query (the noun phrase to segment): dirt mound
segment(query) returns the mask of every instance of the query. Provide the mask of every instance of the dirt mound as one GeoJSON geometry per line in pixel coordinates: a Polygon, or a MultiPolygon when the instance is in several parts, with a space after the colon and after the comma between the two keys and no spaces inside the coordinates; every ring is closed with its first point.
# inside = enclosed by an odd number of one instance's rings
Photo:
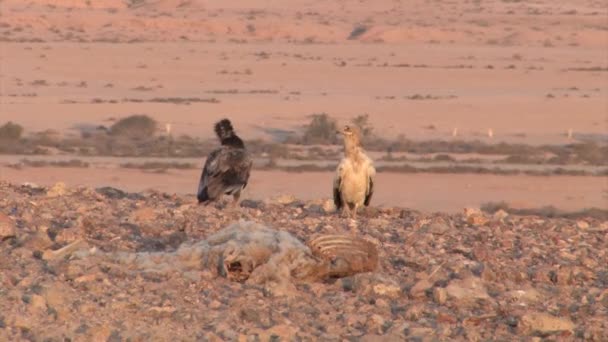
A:
{"type": "Polygon", "coordinates": [[[608,302],[608,251],[606,237],[608,223],[592,219],[570,220],[508,215],[502,211],[491,217],[475,209],[459,215],[425,214],[398,208],[370,209],[355,223],[328,212],[318,202],[245,200],[238,210],[196,206],[194,196],[179,196],[157,192],[131,193],[112,188],[70,188],[60,184],[48,188],[0,183],[0,340],[170,340],[256,340],[298,340],[385,339],[389,340],[422,339],[464,340],[497,339],[511,340],[524,336],[595,340],[608,339],[608,323],[605,319],[608,302]],[[307,277],[312,273],[299,273],[307,264],[339,271],[326,277],[307,277]],[[365,272],[365,261],[378,258],[372,273],[338,272],[347,266],[365,272]]]}

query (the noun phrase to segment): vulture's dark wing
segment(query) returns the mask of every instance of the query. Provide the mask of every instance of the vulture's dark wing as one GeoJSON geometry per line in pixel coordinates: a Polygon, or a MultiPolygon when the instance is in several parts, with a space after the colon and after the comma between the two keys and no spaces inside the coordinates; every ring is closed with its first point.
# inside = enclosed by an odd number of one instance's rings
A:
{"type": "Polygon", "coordinates": [[[367,170],[368,184],[366,193],[364,201],[364,206],[369,206],[370,203],[374,192],[374,178],[376,174],[376,172],[375,168],[372,163],[371,159],[367,158],[367,164],[368,162],[367,170]]]}
{"type": "Polygon", "coordinates": [[[344,204],[342,200],[341,193],[340,194],[341,182],[342,179],[341,174],[342,168],[342,164],[340,164],[337,169],[333,184],[333,197],[335,206],[337,210],[340,210],[344,204]]]}
{"type": "Polygon", "coordinates": [[[369,176],[369,182],[368,187],[364,201],[364,205],[367,206],[369,206],[373,193],[374,189],[374,185],[372,176],[369,176]]]}
{"type": "Polygon", "coordinates": [[[199,184],[197,196],[200,202],[217,199],[216,198],[225,193],[235,193],[241,190],[247,185],[253,161],[250,155],[245,149],[222,146],[209,154],[204,166],[199,184]]]}

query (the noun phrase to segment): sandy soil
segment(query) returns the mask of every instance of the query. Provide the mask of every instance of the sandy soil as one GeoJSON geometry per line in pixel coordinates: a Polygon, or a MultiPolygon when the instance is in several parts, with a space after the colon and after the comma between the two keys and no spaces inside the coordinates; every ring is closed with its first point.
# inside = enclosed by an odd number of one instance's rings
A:
{"type": "MultiPolygon", "coordinates": [[[[372,205],[383,207],[400,206],[428,212],[438,211],[451,212],[461,212],[465,206],[478,207],[487,202],[505,201],[514,207],[531,208],[552,205],[564,210],[578,210],[591,207],[606,208],[608,201],[608,179],[604,177],[553,176],[549,177],[527,176],[412,174],[380,173],[377,180],[377,186],[372,205]]],[[[18,184],[26,182],[33,182],[40,185],[50,186],[57,182],[63,182],[71,186],[78,185],[92,187],[111,186],[130,191],[139,191],[154,189],[165,192],[189,195],[194,202],[194,194],[200,174],[199,170],[171,170],[164,173],[156,173],[116,168],[108,169],[78,168],[27,168],[20,170],[0,166],[0,178],[18,184]]],[[[331,197],[332,172],[289,173],[285,172],[256,170],[252,175],[250,183],[242,198],[264,200],[281,195],[292,195],[303,200],[327,199],[331,197]]]]}
{"type": "Polygon", "coordinates": [[[605,8],[598,1],[535,2],[452,2],[448,3],[365,1],[350,4],[300,1],[286,7],[280,2],[257,2],[235,3],[191,1],[115,1],[87,5],[77,1],[5,0],[1,6],[5,13],[0,22],[2,72],[0,102],[0,122],[14,119],[32,131],[50,128],[65,132],[84,125],[111,124],[110,120],[136,113],[147,113],[163,123],[172,123],[175,134],[210,136],[210,124],[222,116],[230,116],[247,138],[276,136],[277,132],[298,130],[311,113],[326,112],[344,121],[367,112],[379,134],[395,137],[402,134],[413,139],[450,138],[455,128],[462,139],[487,139],[487,129],[493,129],[494,139],[530,143],[566,143],[565,133],[571,128],[578,138],[605,134],[607,126],[608,92],[605,8]],[[148,102],[173,97],[217,101],[194,102],[189,105],[148,102]],[[415,95],[429,96],[433,99],[410,99],[415,95]],[[360,35],[352,35],[358,27],[365,27],[360,35]]]}

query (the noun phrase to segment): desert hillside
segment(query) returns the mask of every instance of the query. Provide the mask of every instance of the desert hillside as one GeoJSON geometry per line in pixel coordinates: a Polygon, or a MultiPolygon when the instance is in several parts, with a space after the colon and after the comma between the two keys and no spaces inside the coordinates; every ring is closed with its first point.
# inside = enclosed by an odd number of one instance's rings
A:
{"type": "MultiPolygon", "coordinates": [[[[198,207],[192,196],[177,196],[155,191],[132,193],[113,188],[67,188],[60,183],[48,188],[0,183],[0,340],[56,341],[237,340],[241,341],[296,340],[470,340],[540,338],[567,340],[605,341],[608,337],[608,274],[607,221],[584,217],[575,220],[510,215],[502,211],[487,215],[470,209],[460,214],[426,214],[397,207],[367,210],[356,223],[336,216],[329,204],[319,201],[303,201],[287,196],[261,201],[245,200],[238,209],[223,209],[219,206],[198,207]],[[377,268],[371,272],[314,280],[298,278],[305,264],[254,281],[243,271],[265,265],[230,264],[233,268],[204,261],[192,246],[204,244],[235,222],[242,225],[250,220],[299,240],[294,244],[305,244],[320,234],[344,234],[369,241],[378,252],[377,268]]],[[[221,253],[228,261],[246,241],[229,234],[220,243],[235,243],[221,253]]],[[[273,266],[280,270],[282,258],[273,266]]]]}

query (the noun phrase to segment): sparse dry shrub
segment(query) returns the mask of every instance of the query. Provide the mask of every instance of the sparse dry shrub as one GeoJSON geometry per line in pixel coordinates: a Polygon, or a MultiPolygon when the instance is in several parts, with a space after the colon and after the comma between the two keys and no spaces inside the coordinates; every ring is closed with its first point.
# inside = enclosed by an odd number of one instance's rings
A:
{"type": "Polygon", "coordinates": [[[20,139],[22,135],[23,131],[23,127],[21,125],[13,123],[14,122],[9,121],[2,126],[0,128],[0,140],[5,142],[16,141],[20,139]]]}
{"type": "Polygon", "coordinates": [[[608,146],[601,146],[595,143],[591,142],[587,142],[585,143],[577,144],[570,146],[574,152],[578,157],[578,159],[594,165],[604,165],[608,164],[608,146]]]}
{"type": "Polygon", "coordinates": [[[78,159],[74,159],[62,161],[31,160],[30,160],[31,159],[22,159],[18,164],[10,165],[15,168],[28,167],[54,167],[77,168],[87,168],[91,165],[89,163],[78,159]]]}
{"type": "Polygon", "coordinates": [[[284,144],[275,143],[269,142],[259,139],[255,139],[246,142],[248,150],[255,154],[267,154],[271,158],[286,158],[290,157],[290,151],[289,147],[284,144]]]}
{"type": "Polygon", "coordinates": [[[362,136],[363,140],[366,140],[373,137],[373,128],[370,122],[369,121],[369,114],[363,114],[358,116],[351,120],[352,124],[359,128],[360,131],[362,136]]]}
{"type": "Polygon", "coordinates": [[[157,122],[153,119],[146,115],[131,115],[131,116],[121,119],[111,126],[110,131],[111,135],[129,138],[140,139],[151,137],[153,137],[157,128],[157,122]]]}
{"type": "Polygon", "coordinates": [[[368,31],[368,27],[364,25],[360,24],[357,24],[353,29],[349,35],[348,38],[349,40],[353,40],[358,38],[366,32],[368,31]]]}
{"type": "Polygon", "coordinates": [[[305,144],[336,144],[338,139],[336,133],[337,129],[337,125],[335,120],[325,113],[313,114],[311,122],[306,126],[302,141],[305,144]]]}
{"type": "Polygon", "coordinates": [[[545,146],[546,149],[555,154],[554,158],[549,158],[548,162],[554,164],[559,164],[566,165],[564,164],[584,163],[594,165],[608,165],[608,145],[602,145],[592,142],[583,142],[585,143],[580,143],[563,146],[545,146]]]}
{"type": "Polygon", "coordinates": [[[434,156],[433,160],[436,161],[443,161],[454,162],[455,160],[454,158],[447,154],[438,154],[434,156]]]}
{"type": "Polygon", "coordinates": [[[191,163],[169,162],[153,161],[155,162],[134,163],[128,162],[130,163],[124,163],[120,164],[120,168],[126,168],[147,170],[156,169],[195,169],[197,166],[191,163]]]}

